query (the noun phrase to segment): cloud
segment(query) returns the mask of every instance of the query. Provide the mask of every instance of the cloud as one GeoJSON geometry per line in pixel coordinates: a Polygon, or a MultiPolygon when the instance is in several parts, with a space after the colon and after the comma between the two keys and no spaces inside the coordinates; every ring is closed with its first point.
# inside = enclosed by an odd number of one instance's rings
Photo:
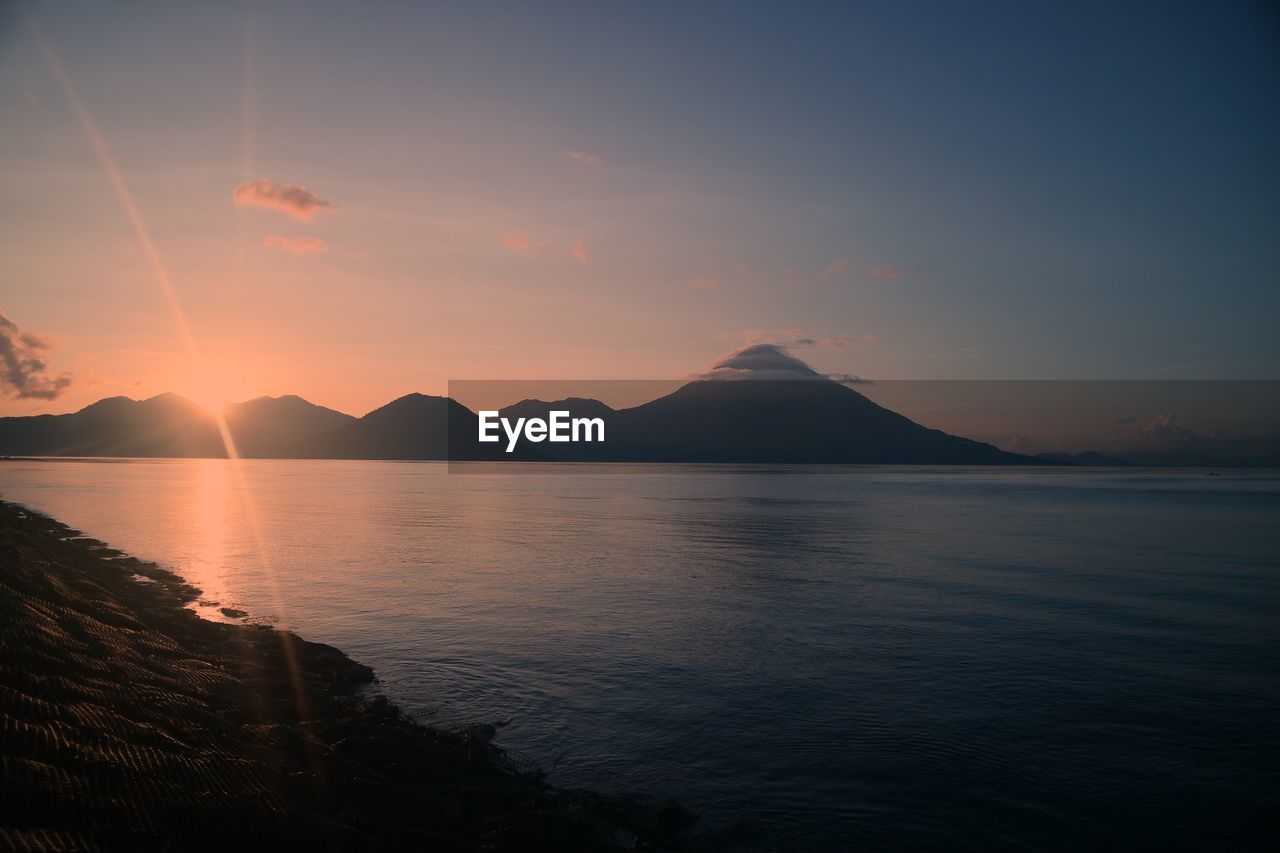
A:
{"type": "Polygon", "coordinates": [[[897,280],[902,278],[906,275],[903,271],[884,265],[879,265],[869,269],[868,274],[873,278],[885,280],[897,280]]]}
{"type": "Polygon", "coordinates": [[[704,277],[700,277],[689,282],[689,286],[700,289],[715,289],[720,287],[719,282],[713,279],[704,277]]]}
{"type": "Polygon", "coordinates": [[[836,373],[834,374],[827,374],[826,378],[844,385],[860,385],[867,386],[876,384],[871,380],[853,374],[843,373],[836,373]]]}
{"type": "Polygon", "coordinates": [[[1160,439],[1177,442],[1198,440],[1200,436],[1194,431],[1177,423],[1177,415],[1171,412],[1158,415],[1149,422],[1141,426],[1141,431],[1144,436],[1154,439],[1160,439]]]}
{"type": "Polygon", "coordinates": [[[801,360],[787,353],[783,347],[771,344],[752,344],[733,351],[717,359],[705,372],[695,375],[696,379],[713,380],[768,379],[813,380],[825,378],[801,360]]]}
{"type": "Polygon", "coordinates": [[[589,263],[589,258],[587,250],[587,240],[585,238],[574,241],[568,253],[570,257],[582,266],[587,266],[589,263]]]}
{"type": "Polygon", "coordinates": [[[873,381],[848,373],[821,374],[806,363],[788,352],[788,347],[773,343],[750,343],[722,356],[703,372],[693,375],[694,380],[816,380],[831,381],[846,385],[873,385],[873,381]]]}
{"type": "Polygon", "coordinates": [[[864,274],[870,278],[888,281],[894,281],[906,278],[909,272],[919,272],[922,268],[917,265],[900,268],[882,264],[864,268],[858,266],[851,258],[839,258],[828,263],[818,274],[818,280],[830,280],[844,277],[850,274],[864,274]]]}
{"type": "Polygon", "coordinates": [[[315,193],[300,185],[294,184],[281,185],[264,178],[243,183],[236,187],[233,193],[233,203],[238,206],[260,207],[279,211],[301,221],[310,221],[316,213],[335,209],[335,205],[318,197],[315,193]]]}
{"type": "Polygon", "coordinates": [[[1025,454],[1031,454],[1042,450],[1039,444],[1033,440],[1031,436],[1024,432],[1013,431],[1005,441],[999,444],[1000,448],[1009,452],[1025,454]]]}
{"type": "Polygon", "coordinates": [[[550,241],[531,238],[523,233],[512,231],[503,236],[501,240],[503,247],[510,251],[522,254],[536,254],[550,245],[550,241]]]}
{"type": "Polygon", "coordinates": [[[850,343],[850,338],[820,334],[797,328],[762,328],[745,330],[724,337],[731,340],[735,339],[750,343],[768,343],[786,348],[799,346],[844,347],[850,343]]]}
{"type": "Polygon", "coordinates": [[[585,152],[577,150],[565,150],[560,152],[562,157],[589,167],[595,168],[600,166],[602,162],[598,156],[585,152]]]}
{"type": "Polygon", "coordinates": [[[33,334],[24,332],[0,310],[0,392],[18,399],[54,400],[71,386],[73,377],[65,371],[57,376],[48,376],[48,366],[43,353],[51,347],[49,342],[33,334]]]}
{"type": "Polygon", "coordinates": [[[808,337],[804,337],[796,339],[793,345],[798,346],[814,346],[843,347],[848,345],[849,339],[837,336],[826,336],[817,338],[808,337]]]}
{"type": "Polygon", "coordinates": [[[289,238],[277,235],[265,237],[263,244],[264,248],[277,249],[298,256],[321,254],[329,252],[330,248],[326,242],[319,238],[308,236],[289,238]]]}
{"type": "Polygon", "coordinates": [[[829,279],[841,276],[849,271],[853,268],[853,262],[848,259],[838,259],[828,264],[818,276],[823,279],[829,279]]]}

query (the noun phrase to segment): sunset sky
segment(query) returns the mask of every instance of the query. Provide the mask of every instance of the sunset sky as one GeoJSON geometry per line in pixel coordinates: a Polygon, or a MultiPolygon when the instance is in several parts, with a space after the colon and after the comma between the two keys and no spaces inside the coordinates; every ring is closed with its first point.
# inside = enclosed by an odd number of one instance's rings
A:
{"type": "Polygon", "coordinates": [[[179,392],[206,403],[290,393],[358,415],[406,392],[444,393],[450,378],[676,378],[698,372],[725,352],[754,341],[785,344],[819,370],[879,378],[1280,378],[1280,18],[1262,3],[1067,4],[867,3],[403,4],[59,3],[8,5],[0,15],[0,394],[0,415],[72,411],[104,396],[179,392]]]}

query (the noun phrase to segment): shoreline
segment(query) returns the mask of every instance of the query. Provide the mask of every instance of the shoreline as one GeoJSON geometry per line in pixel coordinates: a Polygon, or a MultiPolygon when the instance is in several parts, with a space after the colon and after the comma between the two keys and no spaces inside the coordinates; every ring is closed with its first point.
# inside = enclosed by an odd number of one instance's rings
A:
{"type": "Polygon", "coordinates": [[[709,849],[685,834],[694,817],[671,800],[557,789],[494,746],[492,726],[451,732],[418,724],[376,690],[374,671],[336,649],[266,625],[216,622],[199,617],[189,606],[202,592],[171,571],[111,548],[33,509],[0,500],[0,718],[4,775],[0,790],[0,841],[12,849],[204,849],[267,844],[328,850],[365,849],[530,850],[709,849]]]}

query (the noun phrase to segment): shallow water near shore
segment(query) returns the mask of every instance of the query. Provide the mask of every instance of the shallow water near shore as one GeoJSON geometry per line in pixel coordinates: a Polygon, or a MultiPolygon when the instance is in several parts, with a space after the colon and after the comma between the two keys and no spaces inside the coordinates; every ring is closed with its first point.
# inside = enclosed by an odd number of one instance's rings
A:
{"type": "Polygon", "coordinates": [[[746,827],[749,849],[956,848],[1245,845],[1262,840],[1266,810],[1278,806],[1280,739],[1273,717],[1280,694],[1280,475],[1274,472],[1024,469],[823,468],[794,466],[595,466],[570,470],[517,466],[461,475],[440,464],[293,461],[145,460],[123,462],[0,461],[0,496],[41,510],[108,544],[172,569],[203,589],[209,614],[235,608],[340,648],[376,670],[392,698],[428,723],[507,722],[499,741],[538,761],[560,785],[671,794],[702,815],[707,828],[746,827]]]}

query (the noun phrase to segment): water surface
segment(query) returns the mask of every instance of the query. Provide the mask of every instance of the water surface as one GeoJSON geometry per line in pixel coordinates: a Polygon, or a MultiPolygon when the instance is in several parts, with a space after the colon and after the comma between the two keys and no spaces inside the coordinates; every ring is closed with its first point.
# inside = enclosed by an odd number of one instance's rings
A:
{"type": "Polygon", "coordinates": [[[117,547],[175,569],[217,601],[337,646],[375,668],[393,698],[429,723],[508,722],[499,741],[537,760],[559,784],[671,794],[701,814],[706,829],[746,827],[749,849],[1034,848],[1261,846],[1266,813],[1280,805],[1277,642],[1280,611],[1280,474],[1203,472],[627,465],[538,471],[526,465],[463,475],[436,464],[371,462],[159,460],[0,462],[0,496],[31,505],[117,547]]]}

